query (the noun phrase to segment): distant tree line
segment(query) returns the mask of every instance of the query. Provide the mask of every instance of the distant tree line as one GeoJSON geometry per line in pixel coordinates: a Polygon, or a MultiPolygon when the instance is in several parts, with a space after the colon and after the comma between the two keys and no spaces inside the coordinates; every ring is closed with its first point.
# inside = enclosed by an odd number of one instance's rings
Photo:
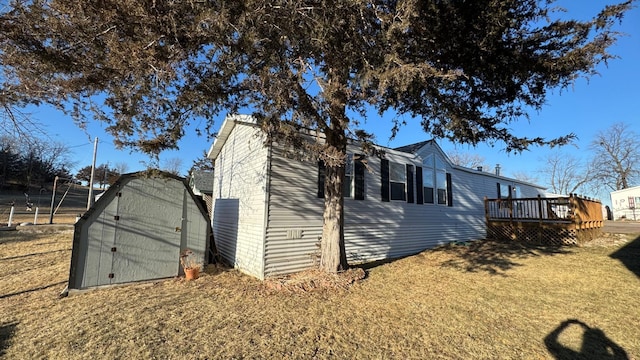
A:
{"type": "Polygon", "coordinates": [[[10,189],[28,192],[31,187],[36,186],[42,187],[53,182],[56,176],[67,178],[73,178],[69,170],[74,164],[71,159],[68,147],[63,143],[43,139],[22,137],[18,138],[5,135],[0,137],[0,189],[10,189]]]}
{"type": "MultiPolygon", "coordinates": [[[[104,188],[108,185],[112,185],[122,173],[117,167],[110,167],[109,164],[102,164],[95,167],[94,172],[93,185],[98,184],[100,188],[104,188]]],[[[91,177],[92,166],[88,165],[80,169],[76,174],[76,178],[81,181],[86,181],[88,184],[91,177]]]]}
{"type": "MultiPolygon", "coordinates": [[[[640,136],[633,130],[629,124],[622,122],[617,122],[612,124],[606,129],[599,131],[589,144],[588,148],[583,149],[581,157],[570,154],[560,149],[553,152],[541,159],[543,163],[537,172],[542,178],[550,193],[566,195],[573,193],[607,196],[609,192],[640,185],[640,136]]],[[[454,164],[472,168],[482,166],[484,171],[491,171],[485,163],[485,158],[476,154],[454,152],[449,157],[454,164]]],[[[510,175],[520,180],[536,183],[540,179],[534,174],[518,172],[510,175]]]]}

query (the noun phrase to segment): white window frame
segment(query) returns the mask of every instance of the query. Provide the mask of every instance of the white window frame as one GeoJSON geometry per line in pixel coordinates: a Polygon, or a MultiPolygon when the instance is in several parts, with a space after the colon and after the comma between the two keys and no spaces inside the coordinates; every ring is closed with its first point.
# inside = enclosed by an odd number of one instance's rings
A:
{"type": "Polygon", "coordinates": [[[448,206],[448,199],[447,188],[448,190],[446,165],[444,161],[434,154],[429,154],[423,161],[423,187],[422,187],[424,203],[427,204],[433,204],[443,206],[448,206]],[[433,201],[429,203],[426,193],[426,179],[431,179],[430,184],[432,187],[432,197],[433,201]]]}
{"type": "Polygon", "coordinates": [[[433,161],[433,155],[429,155],[429,157],[423,161],[423,182],[422,186],[423,196],[423,200],[424,204],[435,204],[436,195],[435,194],[436,187],[435,184],[435,173],[433,161]],[[427,196],[428,192],[430,192],[430,198],[427,196]]]}
{"type": "Polygon", "coordinates": [[[398,163],[390,161],[389,164],[389,199],[392,201],[406,201],[407,197],[407,189],[406,168],[406,164],[398,163]],[[402,184],[403,187],[402,198],[394,198],[394,184],[402,184]],[[400,178],[393,175],[397,175],[401,174],[400,178]],[[401,169],[401,173],[397,171],[401,169]],[[394,171],[394,166],[395,168],[396,171],[394,171]]]}
{"type": "Polygon", "coordinates": [[[354,167],[353,154],[347,154],[345,161],[345,172],[343,180],[343,198],[354,198],[354,177],[355,179],[354,167]],[[345,192],[348,191],[348,193],[345,192]]]}

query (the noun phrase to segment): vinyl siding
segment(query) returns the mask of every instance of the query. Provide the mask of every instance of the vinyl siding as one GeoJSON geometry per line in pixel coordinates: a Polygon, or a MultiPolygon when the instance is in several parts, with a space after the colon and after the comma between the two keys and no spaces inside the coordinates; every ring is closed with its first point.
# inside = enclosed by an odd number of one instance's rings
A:
{"type": "MultiPolygon", "coordinates": [[[[302,161],[286,156],[284,151],[276,144],[269,150],[262,146],[262,139],[255,137],[257,128],[239,121],[234,128],[225,128],[223,143],[213,145],[210,154],[215,154],[213,229],[218,250],[223,257],[237,268],[261,279],[304,270],[317,265],[319,259],[324,199],[318,197],[318,164],[316,160],[302,161]]],[[[416,155],[383,148],[387,161],[412,165],[414,173],[422,164],[423,157],[433,153],[441,159],[452,179],[453,206],[438,204],[417,204],[418,185],[415,180],[408,182],[412,187],[414,202],[392,200],[382,201],[381,159],[369,156],[364,177],[364,200],[345,198],[345,242],[348,261],[353,263],[400,257],[416,253],[428,248],[454,241],[466,241],[485,238],[484,197],[497,197],[496,182],[514,185],[514,180],[452,165],[436,144],[428,143],[416,155]]],[[[518,183],[522,196],[534,196],[541,192],[536,187],[518,183]]],[[[358,146],[349,146],[348,153],[361,153],[358,146]]]]}
{"type": "Polygon", "coordinates": [[[263,138],[259,133],[260,129],[250,125],[244,125],[240,123],[235,125],[215,159],[215,167],[213,191],[212,218],[212,228],[217,249],[222,258],[235,268],[259,278],[263,278],[263,244],[265,224],[265,220],[268,148],[263,145],[263,138]]]}
{"type": "MultiPolygon", "coordinates": [[[[448,165],[446,169],[452,177],[453,207],[435,204],[419,204],[393,200],[383,203],[381,195],[380,159],[370,156],[367,160],[368,167],[365,173],[365,200],[345,199],[345,244],[347,256],[350,263],[364,262],[410,255],[435,246],[455,241],[466,241],[484,238],[486,234],[484,214],[484,197],[496,197],[496,177],[477,173],[472,170],[464,171],[448,165]]],[[[265,277],[275,276],[306,269],[317,264],[322,226],[323,199],[317,197],[317,162],[311,161],[305,162],[284,158],[276,148],[271,163],[271,180],[268,219],[265,243],[265,277]]],[[[422,157],[386,149],[386,158],[392,162],[422,166],[422,157]]],[[[445,156],[434,147],[428,151],[433,151],[447,164],[449,163],[445,156]]],[[[523,194],[538,193],[535,187],[523,189],[523,194]]],[[[359,153],[358,147],[350,147],[348,152],[359,153]]],[[[414,178],[413,191],[415,195],[418,189],[414,178]]]]}
{"type": "Polygon", "coordinates": [[[636,200],[640,197],[640,186],[614,191],[610,193],[612,207],[613,219],[616,220],[626,219],[634,221],[640,219],[640,201],[636,200]],[[633,198],[633,204],[630,203],[629,198],[633,198]]]}
{"type": "Polygon", "coordinates": [[[306,269],[315,265],[319,254],[319,242],[322,231],[322,218],[324,199],[317,197],[318,183],[318,166],[317,161],[300,161],[285,157],[279,147],[274,146],[271,162],[270,176],[269,206],[265,244],[265,277],[280,275],[306,269]]]}

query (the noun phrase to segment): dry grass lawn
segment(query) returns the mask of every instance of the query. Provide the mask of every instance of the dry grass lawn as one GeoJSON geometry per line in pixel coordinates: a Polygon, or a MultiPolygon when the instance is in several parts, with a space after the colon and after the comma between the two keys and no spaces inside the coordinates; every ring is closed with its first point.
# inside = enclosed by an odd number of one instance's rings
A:
{"type": "Polygon", "coordinates": [[[278,289],[234,271],[211,267],[196,281],[177,279],[104,289],[58,298],[68,279],[72,232],[34,233],[1,231],[0,236],[0,356],[9,359],[243,359],[489,359],[620,358],[640,359],[640,309],[639,236],[633,243],[622,240],[578,248],[549,248],[480,241],[470,246],[447,246],[393,262],[367,267],[367,277],[348,288],[321,289],[307,292],[278,289]],[[610,256],[627,251],[625,262],[610,256]]]}

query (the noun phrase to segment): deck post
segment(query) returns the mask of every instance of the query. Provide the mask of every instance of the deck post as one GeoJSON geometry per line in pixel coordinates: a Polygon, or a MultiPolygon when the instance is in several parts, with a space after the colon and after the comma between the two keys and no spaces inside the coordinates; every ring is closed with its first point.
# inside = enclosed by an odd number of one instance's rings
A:
{"type": "Polygon", "coordinates": [[[574,225],[577,230],[580,230],[581,228],[579,221],[580,218],[581,220],[581,215],[577,202],[577,194],[570,193],[569,196],[569,202],[571,211],[573,216],[572,217],[572,221],[574,225]]]}
{"type": "Polygon", "coordinates": [[[489,207],[488,198],[486,195],[484,198],[485,217],[487,224],[488,224],[490,216],[489,213],[489,207]]]}
{"type": "Polygon", "coordinates": [[[538,233],[538,242],[542,244],[542,232],[543,218],[543,214],[542,209],[543,211],[542,203],[542,199],[540,194],[537,195],[538,207],[539,220],[538,233]]]}

